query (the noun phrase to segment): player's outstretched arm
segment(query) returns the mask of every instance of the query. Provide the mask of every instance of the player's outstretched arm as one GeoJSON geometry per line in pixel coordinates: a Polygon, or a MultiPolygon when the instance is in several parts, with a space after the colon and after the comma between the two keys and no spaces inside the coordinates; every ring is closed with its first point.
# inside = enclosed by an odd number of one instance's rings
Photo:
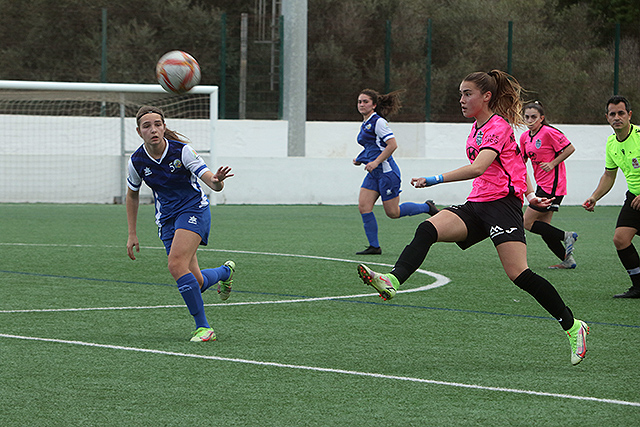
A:
{"type": "Polygon", "coordinates": [[[472,164],[466,165],[454,170],[438,175],[416,178],[412,178],[411,183],[415,188],[424,188],[444,182],[453,182],[473,179],[483,174],[497,156],[496,152],[492,150],[482,150],[472,164]]]}
{"type": "Polygon", "coordinates": [[[205,172],[201,177],[202,181],[206,183],[212,190],[217,192],[221,191],[224,187],[224,180],[235,175],[230,173],[232,167],[226,166],[222,166],[218,168],[215,174],[210,171],[205,172]]]}
{"type": "Polygon", "coordinates": [[[617,169],[606,169],[601,177],[598,185],[596,189],[592,194],[582,205],[587,211],[592,212],[594,211],[596,203],[599,200],[611,190],[615,182],[616,177],[617,173],[617,169]]]}

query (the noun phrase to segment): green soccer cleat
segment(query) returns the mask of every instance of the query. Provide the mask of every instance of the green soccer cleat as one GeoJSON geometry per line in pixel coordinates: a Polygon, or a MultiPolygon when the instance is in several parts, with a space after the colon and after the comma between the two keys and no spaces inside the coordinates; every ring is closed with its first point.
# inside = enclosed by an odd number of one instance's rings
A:
{"type": "Polygon", "coordinates": [[[216,341],[216,335],[213,329],[211,328],[200,327],[195,332],[194,330],[193,335],[190,341],[193,342],[201,342],[216,341]]]}
{"type": "Polygon", "coordinates": [[[390,274],[386,275],[375,272],[363,264],[358,264],[358,274],[365,284],[373,287],[380,295],[383,300],[390,300],[395,296],[397,291],[396,288],[400,286],[397,278],[390,274]]]}
{"type": "Polygon", "coordinates": [[[566,332],[570,341],[571,349],[571,363],[575,365],[579,364],[584,358],[586,354],[586,337],[589,333],[589,328],[586,323],[578,319],[574,319],[574,325],[566,332]]]}
{"type": "Polygon", "coordinates": [[[235,261],[229,260],[224,263],[225,267],[226,265],[230,270],[230,274],[228,279],[224,281],[218,281],[218,293],[221,300],[226,300],[229,298],[232,288],[233,280],[233,276],[236,268],[235,261]]]}

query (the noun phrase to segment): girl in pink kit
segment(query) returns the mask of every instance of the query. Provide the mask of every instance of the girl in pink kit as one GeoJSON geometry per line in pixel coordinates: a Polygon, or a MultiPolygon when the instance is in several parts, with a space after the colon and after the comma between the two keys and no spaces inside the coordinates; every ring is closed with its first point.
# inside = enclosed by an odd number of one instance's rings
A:
{"type": "Polygon", "coordinates": [[[403,251],[390,273],[380,275],[363,264],[358,265],[358,272],[364,283],[375,288],[385,300],[393,298],[399,288],[423,263],[431,246],[437,242],[456,242],[463,250],[487,238],[492,240],[507,275],[516,285],[528,293],[559,322],[569,339],[571,348],[571,362],[574,366],[582,361],[586,353],[586,336],[589,332],[587,324],[573,317],[572,313],[551,283],[530,270],[527,264],[525,234],[522,209],[524,195],[535,206],[544,207],[551,205],[551,200],[535,196],[528,180],[526,167],[510,124],[522,125],[520,93],[522,89],[514,78],[499,70],[471,73],[460,84],[460,104],[464,117],[475,119],[466,143],[466,154],[471,163],[443,174],[412,179],[411,183],[418,189],[445,182],[452,182],[473,179],[473,188],[465,204],[444,209],[418,226],[413,240],[403,251]]]}
{"type": "Polygon", "coordinates": [[[531,159],[537,188],[535,193],[537,197],[552,199],[552,204],[546,207],[541,207],[529,204],[524,214],[524,227],[533,233],[541,235],[550,250],[561,260],[560,264],[549,266],[553,269],[574,269],[576,264],[573,254],[574,244],[578,237],[578,233],[558,229],[550,224],[554,212],[558,211],[563,198],[567,193],[566,169],[564,161],[576,150],[563,133],[547,123],[542,105],[538,101],[525,105],[523,112],[524,120],[529,130],[520,136],[520,145],[525,161],[531,159]]]}

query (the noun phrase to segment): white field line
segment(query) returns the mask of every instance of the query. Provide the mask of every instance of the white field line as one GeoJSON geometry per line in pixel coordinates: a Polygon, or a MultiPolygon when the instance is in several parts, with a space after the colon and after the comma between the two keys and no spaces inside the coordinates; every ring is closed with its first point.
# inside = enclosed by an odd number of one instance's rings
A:
{"type": "MultiPolygon", "coordinates": [[[[574,395],[542,392],[529,390],[484,386],[478,385],[381,374],[337,369],[257,361],[253,360],[174,352],[85,342],[4,334],[0,333],[0,337],[27,340],[38,341],[139,352],[161,355],[204,359],[294,369],[377,378],[473,389],[559,398],[640,407],[640,402],[636,402],[574,395]]],[[[205,305],[218,307],[240,305],[271,304],[303,302],[372,296],[377,296],[377,293],[367,294],[350,295],[327,297],[251,302],[207,304],[205,305]]],[[[0,313],[74,311],[108,310],[145,309],[174,308],[183,308],[183,305],[162,305],[162,306],[106,307],[58,309],[24,310],[1,310],[0,313]]],[[[305,255],[214,249],[198,249],[202,251],[209,251],[265,255],[317,259],[342,262],[357,263],[361,261],[305,255]]],[[[446,285],[450,280],[446,276],[420,269],[416,272],[429,275],[437,279],[435,283],[417,288],[401,290],[397,292],[418,292],[446,285]]],[[[40,244],[0,243],[0,245],[31,246],[97,247],[100,245],[74,245],[40,244]]],[[[372,262],[367,262],[368,265],[391,266],[387,264],[372,262]]],[[[154,249],[165,250],[161,247],[144,247],[148,249],[154,249]]],[[[104,247],[116,247],[114,246],[100,246],[104,247]]]]}
{"type": "MultiPolygon", "coordinates": [[[[341,299],[365,297],[378,295],[378,293],[343,295],[312,298],[302,298],[279,300],[246,302],[205,304],[206,307],[215,307],[247,305],[276,304],[310,302],[341,299]]],[[[184,304],[177,305],[138,306],[118,307],[61,308],[62,309],[32,309],[10,310],[0,310],[0,313],[58,312],[114,310],[156,309],[179,308],[184,308],[184,304]]],[[[198,251],[205,251],[235,253],[260,255],[299,258],[314,259],[339,262],[356,263],[360,263],[361,261],[316,256],[279,253],[271,253],[251,251],[228,250],[218,249],[209,249],[203,248],[198,251]]],[[[450,282],[450,279],[442,275],[419,268],[416,272],[434,277],[437,280],[431,284],[415,288],[399,290],[398,293],[405,293],[423,291],[443,286],[450,282]]],[[[0,243],[0,245],[31,246],[74,247],[108,247],[113,248],[116,246],[80,245],[40,244],[10,243],[0,243]]],[[[372,262],[367,262],[368,265],[375,265],[389,267],[393,267],[387,264],[372,262]]],[[[151,249],[164,250],[164,247],[143,247],[146,249],[151,249]]]]}
{"type": "Polygon", "coordinates": [[[160,355],[192,358],[266,366],[329,373],[403,381],[462,388],[539,396],[597,402],[620,405],[640,407],[640,402],[628,401],[566,394],[552,393],[529,390],[500,387],[483,386],[475,384],[469,384],[401,376],[388,375],[376,373],[298,365],[233,358],[175,352],[131,347],[100,344],[88,342],[54,339],[5,334],[0,334],[4,338],[27,340],[102,348],[155,354],[160,355]]]}

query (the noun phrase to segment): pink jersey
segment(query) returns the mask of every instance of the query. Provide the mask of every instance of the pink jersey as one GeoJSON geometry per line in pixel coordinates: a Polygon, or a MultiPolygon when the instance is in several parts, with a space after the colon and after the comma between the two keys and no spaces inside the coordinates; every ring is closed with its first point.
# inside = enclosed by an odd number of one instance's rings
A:
{"type": "Polygon", "coordinates": [[[543,125],[535,135],[531,136],[529,131],[524,133],[520,136],[520,147],[525,159],[530,158],[533,167],[534,177],[537,184],[547,193],[554,196],[563,196],[567,194],[567,190],[566,169],[563,161],[551,171],[547,172],[540,167],[540,163],[547,163],[552,161],[571,143],[562,132],[548,125],[543,125]]]}
{"type": "Polygon", "coordinates": [[[480,129],[476,128],[477,122],[474,123],[466,144],[467,157],[472,164],[481,150],[488,149],[497,152],[497,156],[481,176],[474,179],[473,188],[467,200],[475,202],[485,202],[497,200],[513,194],[522,200],[527,188],[526,181],[526,167],[515,139],[513,130],[507,121],[499,115],[493,115],[480,129]]]}

